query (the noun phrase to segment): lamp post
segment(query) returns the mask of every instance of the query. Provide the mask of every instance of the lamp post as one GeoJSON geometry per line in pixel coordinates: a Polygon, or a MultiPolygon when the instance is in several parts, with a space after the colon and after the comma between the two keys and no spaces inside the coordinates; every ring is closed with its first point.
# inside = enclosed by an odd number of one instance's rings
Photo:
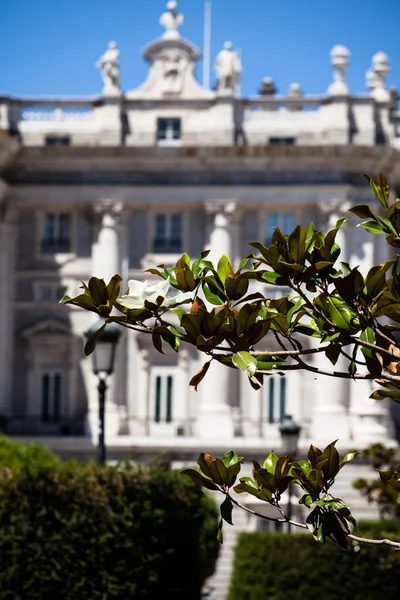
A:
{"type": "MultiPolygon", "coordinates": [[[[296,423],[290,415],[286,415],[283,419],[279,427],[282,439],[282,444],[284,452],[290,454],[292,460],[296,460],[298,441],[301,430],[301,426],[296,423]]],[[[292,485],[290,484],[288,488],[288,493],[287,516],[289,520],[292,518],[292,485]]],[[[288,522],[288,532],[291,533],[291,524],[288,522]]]]}
{"type": "MultiPolygon", "coordinates": [[[[92,369],[94,374],[98,376],[99,417],[98,424],[98,462],[104,465],[106,458],[106,452],[104,431],[105,415],[105,402],[107,386],[107,377],[113,373],[116,347],[121,333],[118,326],[110,322],[102,332],[97,339],[95,349],[92,354],[92,369]]],[[[105,323],[105,319],[100,319],[100,321],[91,326],[85,334],[87,338],[91,338],[100,328],[105,323]]]]}

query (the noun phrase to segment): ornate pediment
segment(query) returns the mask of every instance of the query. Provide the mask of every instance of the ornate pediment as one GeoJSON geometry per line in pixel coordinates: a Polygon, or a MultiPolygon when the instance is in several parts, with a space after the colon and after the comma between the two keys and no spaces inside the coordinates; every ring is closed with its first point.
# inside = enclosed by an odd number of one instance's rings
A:
{"type": "Polygon", "coordinates": [[[176,3],[170,1],[167,6],[168,11],[161,16],[160,23],[167,29],[161,37],[148,45],[143,52],[143,56],[150,64],[149,74],[145,82],[136,89],[126,94],[127,99],[166,99],[170,98],[193,99],[212,98],[216,95],[209,90],[202,87],[196,80],[194,74],[196,63],[200,57],[199,50],[191,43],[181,38],[178,29],[183,20],[176,10],[176,3]]]}
{"type": "Polygon", "coordinates": [[[21,333],[21,335],[28,338],[39,335],[46,334],[71,335],[72,331],[70,326],[62,322],[55,319],[45,319],[36,324],[25,329],[21,333]]]}

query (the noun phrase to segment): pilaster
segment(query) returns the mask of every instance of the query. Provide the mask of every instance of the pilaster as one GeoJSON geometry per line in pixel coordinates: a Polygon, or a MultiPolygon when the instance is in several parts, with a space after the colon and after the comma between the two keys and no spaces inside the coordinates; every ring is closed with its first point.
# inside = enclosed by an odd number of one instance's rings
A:
{"type": "MultiPolygon", "coordinates": [[[[228,389],[229,369],[218,363],[213,362],[200,388],[201,398],[201,405],[195,428],[195,432],[199,437],[209,439],[231,439],[234,435],[234,426],[231,407],[229,406],[228,389]]],[[[223,253],[229,257],[232,253],[231,223],[235,213],[236,206],[234,202],[224,202],[216,201],[207,203],[205,207],[209,220],[207,249],[211,249],[210,260],[217,261],[223,253]]]]}
{"type": "Polygon", "coordinates": [[[7,186],[3,184],[0,190],[0,416],[7,416],[12,414],[12,406],[13,384],[12,378],[13,372],[14,348],[14,297],[15,275],[16,233],[15,212],[11,210],[7,201],[7,186]]]}
{"type": "MultiPolygon", "coordinates": [[[[350,438],[349,405],[349,380],[338,377],[330,377],[323,375],[316,375],[313,388],[314,400],[314,411],[311,426],[311,438],[314,444],[325,444],[332,441],[332,431],[340,440],[340,444],[348,446],[350,438]]],[[[334,228],[338,219],[344,216],[348,209],[348,203],[342,200],[333,200],[327,205],[319,206],[324,221],[329,229],[334,228]]],[[[341,356],[335,365],[331,365],[323,353],[314,355],[314,366],[323,370],[327,369],[338,372],[347,372],[347,363],[341,356]]],[[[336,241],[341,246],[341,254],[339,260],[344,262],[348,261],[347,237],[343,227],[337,232],[336,241]]],[[[320,341],[310,339],[315,347],[320,346],[320,341]]]]}

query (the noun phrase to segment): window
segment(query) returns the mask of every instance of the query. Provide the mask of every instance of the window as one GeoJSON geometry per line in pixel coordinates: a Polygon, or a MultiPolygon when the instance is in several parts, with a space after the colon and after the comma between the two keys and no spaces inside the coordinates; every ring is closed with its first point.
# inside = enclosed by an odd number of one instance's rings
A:
{"type": "Polygon", "coordinates": [[[283,234],[289,234],[293,232],[294,226],[294,215],[290,213],[272,213],[267,216],[266,232],[265,237],[265,245],[269,247],[271,244],[271,240],[273,232],[275,228],[279,228],[283,234]]]}
{"type": "Polygon", "coordinates": [[[41,249],[43,253],[48,253],[69,252],[71,244],[70,241],[71,219],[71,215],[67,213],[49,213],[44,215],[42,227],[41,249]]]}
{"type": "Polygon", "coordinates": [[[181,138],[181,118],[157,118],[157,141],[158,145],[179,145],[181,138]]]}
{"type": "Polygon", "coordinates": [[[269,376],[266,381],[267,405],[267,419],[269,423],[277,423],[282,421],[286,413],[286,385],[287,381],[285,377],[275,376],[269,376]]]}
{"type": "Polygon", "coordinates": [[[295,138],[289,137],[272,137],[270,138],[269,139],[269,145],[274,146],[285,146],[294,145],[295,143],[295,138]]]}
{"type": "Polygon", "coordinates": [[[57,372],[47,372],[42,375],[41,382],[41,418],[42,422],[57,423],[60,417],[62,386],[62,375],[57,372]]]}
{"type": "Polygon", "coordinates": [[[56,283],[44,283],[38,285],[37,292],[37,300],[40,302],[58,302],[65,295],[66,287],[56,283]]]}
{"type": "Polygon", "coordinates": [[[164,213],[162,214],[156,214],[155,219],[155,234],[153,244],[153,251],[156,253],[179,253],[181,250],[181,234],[182,224],[181,215],[176,213],[164,213]]]}
{"type": "Polygon", "coordinates": [[[155,422],[159,423],[161,422],[168,423],[172,422],[173,385],[173,379],[172,375],[162,375],[160,374],[155,377],[154,418],[155,422]]]}
{"type": "Polygon", "coordinates": [[[45,139],[45,145],[48,146],[70,146],[70,140],[69,136],[46,136],[45,139]]]}

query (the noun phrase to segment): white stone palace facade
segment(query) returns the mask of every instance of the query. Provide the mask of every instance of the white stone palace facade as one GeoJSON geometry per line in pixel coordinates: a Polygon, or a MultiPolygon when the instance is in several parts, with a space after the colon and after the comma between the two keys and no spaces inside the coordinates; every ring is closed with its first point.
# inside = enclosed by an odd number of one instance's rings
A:
{"type": "MultiPolygon", "coordinates": [[[[172,265],[184,251],[193,257],[210,247],[214,258],[225,252],[235,264],[251,251],[247,241],[267,241],[275,225],[287,233],[298,223],[306,225],[312,220],[319,229],[329,228],[351,205],[371,202],[371,193],[360,173],[384,173],[394,189],[400,190],[400,116],[397,110],[397,91],[386,89],[385,78],[390,68],[387,55],[376,53],[366,79],[367,94],[353,96],[344,78],[350,52],[341,45],[332,49],[333,82],[321,96],[304,96],[298,84],[292,84],[286,94],[277,96],[273,79],[264,78],[258,97],[242,98],[237,93],[241,69],[239,57],[228,41],[215,60],[216,84],[214,90],[202,88],[194,74],[200,51],[180,35],[181,16],[172,2],[159,21],[166,31],[142,52],[149,65],[148,79],[138,88],[124,92],[120,89],[117,45],[112,42],[97,64],[103,79],[102,94],[88,98],[32,98],[0,97],[0,409],[2,428],[12,436],[40,438],[64,456],[94,457],[97,432],[97,381],[83,352],[84,332],[97,319],[93,314],[57,304],[62,294],[77,295],[81,284],[93,275],[107,279],[119,272],[125,279],[152,279],[143,270],[161,263],[172,265]]],[[[322,444],[339,437],[341,448],[362,447],[373,441],[394,439],[396,420],[392,407],[369,400],[370,382],[353,383],[294,372],[284,378],[269,378],[262,392],[254,392],[241,374],[213,366],[196,394],[187,383],[205,360],[191,347],[161,356],[152,346],[150,337],[125,330],[118,346],[117,367],[107,395],[106,440],[110,459],[131,456],[146,459],[158,451],[169,451],[175,461],[190,461],[202,450],[218,453],[233,447],[248,457],[261,455],[273,448],[280,451],[279,421],[284,413],[290,413],[302,426],[300,445],[304,450],[311,441],[322,444]]],[[[388,257],[385,242],[356,228],[356,218],[344,227],[342,259],[360,265],[362,272],[388,257]]],[[[264,286],[271,297],[283,291],[264,286]]]]}

